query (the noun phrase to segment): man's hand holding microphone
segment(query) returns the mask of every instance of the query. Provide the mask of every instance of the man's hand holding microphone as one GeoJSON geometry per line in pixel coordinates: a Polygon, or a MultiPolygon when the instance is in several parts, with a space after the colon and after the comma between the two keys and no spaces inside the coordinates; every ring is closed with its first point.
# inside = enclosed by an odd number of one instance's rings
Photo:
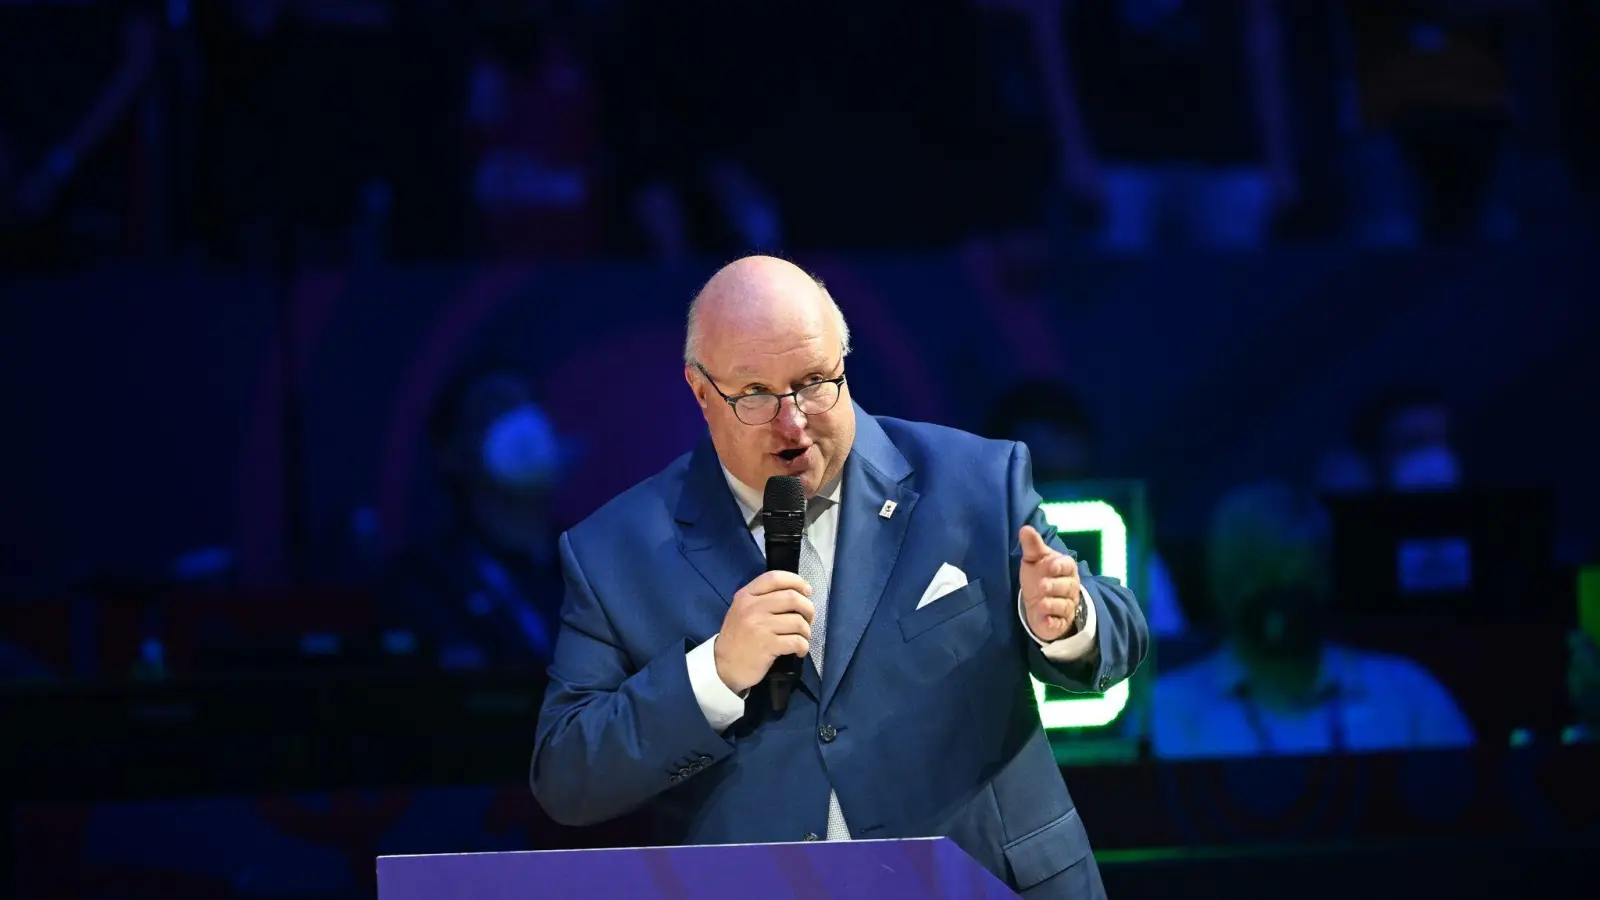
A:
{"type": "Polygon", "coordinates": [[[808,653],[815,608],[809,598],[813,589],[797,574],[780,570],[769,570],[757,577],[735,594],[716,641],[714,652],[717,674],[728,688],[740,696],[764,679],[778,657],[789,655],[804,658],[808,653]]]}

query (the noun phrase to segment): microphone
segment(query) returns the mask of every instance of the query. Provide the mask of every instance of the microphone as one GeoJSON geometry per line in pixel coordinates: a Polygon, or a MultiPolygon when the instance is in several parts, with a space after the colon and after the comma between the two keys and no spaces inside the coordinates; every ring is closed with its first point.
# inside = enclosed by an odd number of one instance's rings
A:
{"type": "MultiPolygon", "coordinates": [[[[764,491],[762,517],[767,571],[781,570],[798,574],[806,516],[806,504],[802,482],[797,476],[772,476],[767,480],[764,491]]],[[[773,708],[780,713],[785,710],[795,682],[799,677],[803,662],[802,657],[789,654],[777,657],[769,671],[768,682],[773,708]]]]}

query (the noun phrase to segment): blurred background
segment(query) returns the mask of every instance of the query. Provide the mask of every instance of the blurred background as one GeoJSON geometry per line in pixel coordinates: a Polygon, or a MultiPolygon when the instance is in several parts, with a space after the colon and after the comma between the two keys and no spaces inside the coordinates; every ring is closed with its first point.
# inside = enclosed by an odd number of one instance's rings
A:
{"type": "Polygon", "coordinates": [[[682,317],[692,293],[722,261],[758,250],[790,257],[826,281],[852,325],[851,387],[865,409],[1028,442],[1050,517],[1097,568],[1133,584],[1159,641],[1137,677],[1100,697],[1037,693],[1113,897],[1399,897],[1421,878],[1443,895],[1591,896],[1600,840],[1600,117],[1600,4],[1589,0],[673,0],[0,0],[0,730],[0,884],[24,898],[372,898],[375,854],[638,845],[642,822],[568,830],[542,817],[524,781],[562,587],[553,548],[560,530],[693,446],[704,426],[681,380],[682,317]]]}

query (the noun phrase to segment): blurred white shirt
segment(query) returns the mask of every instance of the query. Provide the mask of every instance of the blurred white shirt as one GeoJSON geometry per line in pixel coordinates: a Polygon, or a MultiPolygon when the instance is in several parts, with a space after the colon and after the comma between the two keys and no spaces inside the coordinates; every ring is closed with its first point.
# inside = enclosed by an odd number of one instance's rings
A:
{"type": "Polygon", "coordinates": [[[1243,666],[1227,646],[1192,664],[1158,677],[1155,691],[1152,736],[1154,754],[1166,759],[1254,756],[1279,754],[1296,755],[1469,747],[1475,742],[1473,730],[1448,690],[1420,665],[1403,657],[1331,644],[1324,652],[1319,694],[1325,699],[1315,707],[1287,711],[1270,709],[1249,699],[1243,666]]]}

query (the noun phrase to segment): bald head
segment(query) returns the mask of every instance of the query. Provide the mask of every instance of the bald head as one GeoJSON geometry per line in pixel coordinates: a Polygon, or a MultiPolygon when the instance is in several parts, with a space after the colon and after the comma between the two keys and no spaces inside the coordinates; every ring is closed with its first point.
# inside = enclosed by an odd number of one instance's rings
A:
{"type": "Polygon", "coordinates": [[[786,260],[754,255],[726,265],[709,280],[692,302],[687,323],[684,375],[708,424],[711,440],[725,469],[750,489],[760,491],[770,476],[799,476],[808,498],[839,477],[856,435],[854,411],[844,373],[844,357],[849,351],[849,333],[838,307],[819,281],[786,260]],[[737,411],[751,406],[747,399],[757,404],[754,415],[737,411]]]}
{"type": "Polygon", "coordinates": [[[850,352],[850,333],[841,311],[820,280],[784,259],[756,255],[733,261],[716,272],[695,296],[688,311],[684,355],[685,364],[706,364],[706,350],[728,340],[739,341],[742,336],[768,334],[798,328],[805,330],[806,324],[825,323],[838,345],[838,355],[841,359],[850,352]]]}

